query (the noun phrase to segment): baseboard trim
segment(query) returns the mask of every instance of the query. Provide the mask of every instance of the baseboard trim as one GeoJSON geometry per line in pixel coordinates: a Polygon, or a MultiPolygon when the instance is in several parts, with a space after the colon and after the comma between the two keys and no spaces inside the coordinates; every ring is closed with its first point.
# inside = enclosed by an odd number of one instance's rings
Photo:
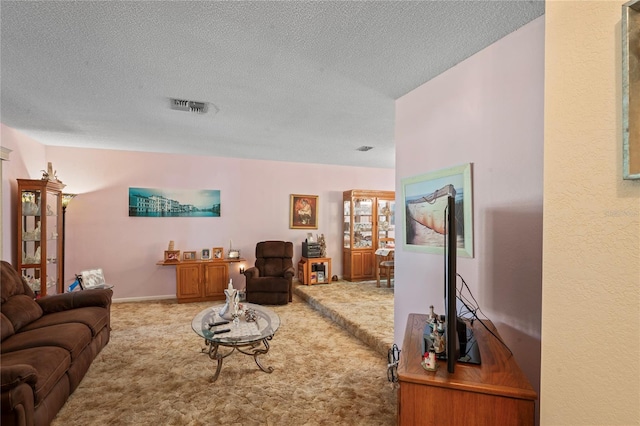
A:
{"type": "Polygon", "coordinates": [[[161,295],[159,296],[150,296],[138,297],[122,298],[118,298],[112,299],[113,304],[114,303],[138,302],[149,301],[172,300],[176,300],[176,295],[161,295]]]}

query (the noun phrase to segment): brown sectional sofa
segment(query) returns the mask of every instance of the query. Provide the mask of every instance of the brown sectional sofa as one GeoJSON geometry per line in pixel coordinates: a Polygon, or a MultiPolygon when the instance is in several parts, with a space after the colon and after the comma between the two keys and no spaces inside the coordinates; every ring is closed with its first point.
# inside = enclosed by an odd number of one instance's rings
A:
{"type": "Polygon", "coordinates": [[[34,294],[18,273],[9,263],[2,261],[1,270],[0,328],[1,332],[0,357],[1,387],[1,425],[48,425],[53,419],[82,379],[100,350],[108,343],[110,336],[110,311],[112,291],[104,289],[80,291],[34,299],[34,294]]]}

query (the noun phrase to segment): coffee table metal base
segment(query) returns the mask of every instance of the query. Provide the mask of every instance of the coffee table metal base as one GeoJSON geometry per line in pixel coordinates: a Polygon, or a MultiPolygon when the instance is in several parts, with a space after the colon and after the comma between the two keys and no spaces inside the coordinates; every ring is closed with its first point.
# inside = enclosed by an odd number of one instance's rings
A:
{"type": "Polygon", "coordinates": [[[261,363],[258,356],[268,353],[270,347],[268,341],[272,339],[273,335],[268,337],[251,343],[233,344],[226,344],[210,341],[205,339],[205,343],[206,347],[202,349],[202,353],[207,353],[211,359],[217,361],[216,371],[211,381],[216,381],[220,373],[222,367],[223,359],[229,356],[237,350],[239,352],[253,357],[256,364],[261,370],[267,373],[272,373],[274,369],[270,367],[265,368],[261,363]],[[225,347],[232,349],[224,354],[220,349],[220,347],[225,347]]]}

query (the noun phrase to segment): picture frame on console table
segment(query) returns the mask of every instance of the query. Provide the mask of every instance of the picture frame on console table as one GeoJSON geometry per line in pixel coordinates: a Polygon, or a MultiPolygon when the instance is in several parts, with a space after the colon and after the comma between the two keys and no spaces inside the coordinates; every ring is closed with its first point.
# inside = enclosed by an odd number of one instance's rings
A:
{"type": "Polygon", "coordinates": [[[179,262],[180,260],[180,250],[165,250],[164,253],[164,261],[167,262],[179,262]]]}
{"type": "Polygon", "coordinates": [[[289,225],[290,229],[318,229],[318,202],[319,196],[315,195],[290,194],[290,204],[289,225]]]}
{"type": "Polygon", "coordinates": [[[207,248],[201,250],[201,260],[210,260],[211,258],[211,250],[207,248]]]}
{"type": "Polygon", "coordinates": [[[212,249],[212,254],[213,259],[217,259],[220,260],[224,259],[224,251],[223,247],[215,247],[213,248],[212,249]]]}
{"type": "Polygon", "coordinates": [[[185,251],[183,254],[183,260],[187,261],[190,260],[196,260],[196,252],[194,251],[185,251]]]}
{"type": "Polygon", "coordinates": [[[448,195],[455,196],[455,201],[457,244],[457,255],[463,257],[473,258],[473,231],[472,162],[456,166],[402,179],[403,210],[405,222],[405,231],[403,237],[404,250],[437,254],[443,254],[445,246],[445,208],[447,204],[448,195]]]}

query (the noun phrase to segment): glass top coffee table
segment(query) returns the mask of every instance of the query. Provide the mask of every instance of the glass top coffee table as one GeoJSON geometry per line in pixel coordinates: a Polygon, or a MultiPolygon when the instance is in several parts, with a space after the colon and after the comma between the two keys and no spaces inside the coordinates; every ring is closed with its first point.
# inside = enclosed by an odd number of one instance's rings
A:
{"type": "Polygon", "coordinates": [[[201,350],[208,354],[211,359],[217,361],[217,366],[212,381],[217,380],[222,367],[222,360],[236,351],[252,356],[258,367],[263,371],[269,373],[273,371],[272,367],[264,368],[257,356],[268,353],[269,349],[268,341],[272,339],[280,324],[280,320],[277,314],[267,307],[250,303],[242,303],[242,310],[239,314],[237,323],[220,317],[219,313],[225,303],[218,303],[204,310],[195,316],[192,322],[192,328],[200,337],[204,338],[206,347],[201,350]],[[255,321],[247,321],[246,311],[255,312],[255,321]],[[220,349],[221,347],[232,348],[225,353],[220,349]]]}

